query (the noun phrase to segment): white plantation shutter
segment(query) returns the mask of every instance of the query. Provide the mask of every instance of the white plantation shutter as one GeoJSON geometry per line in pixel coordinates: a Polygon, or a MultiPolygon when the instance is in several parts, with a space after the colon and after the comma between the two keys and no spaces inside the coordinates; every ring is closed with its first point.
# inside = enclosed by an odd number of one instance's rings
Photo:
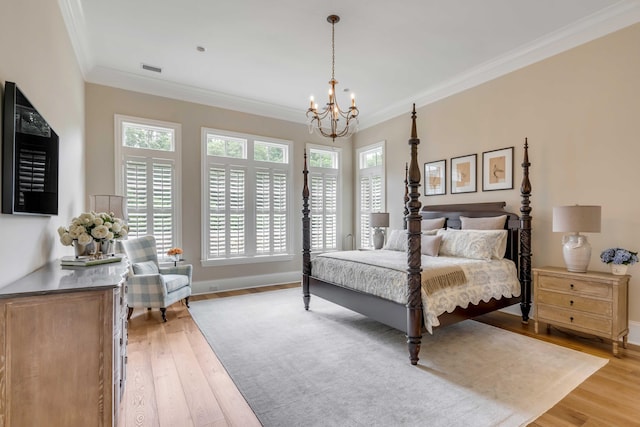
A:
{"type": "Polygon", "coordinates": [[[116,184],[120,194],[127,196],[129,235],[133,237],[152,235],[156,238],[158,256],[163,259],[170,248],[180,246],[181,223],[180,216],[181,195],[179,190],[180,174],[180,142],[181,128],[180,124],[116,115],[116,164],[119,170],[116,176],[116,184]]]}
{"type": "Polygon", "coordinates": [[[167,250],[174,246],[176,241],[175,213],[175,172],[173,163],[169,161],[163,161],[159,159],[134,157],[125,159],[125,183],[128,213],[129,217],[128,222],[130,229],[129,234],[134,237],[153,235],[156,239],[158,254],[165,254],[167,250]]]}
{"type": "Polygon", "coordinates": [[[319,146],[309,146],[309,171],[311,242],[311,251],[325,251],[338,249],[338,205],[339,189],[338,182],[340,150],[323,148],[319,146]]]}
{"type": "Polygon", "coordinates": [[[385,211],[384,192],[385,194],[384,150],[385,144],[382,142],[358,150],[358,158],[359,162],[358,175],[358,183],[359,203],[358,207],[359,233],[359,246],[362,248],[372,248],[372,232],[370,221],[370,214],[376,212],[381,212],[385,211]]]}
{"type": "Polygon", "coordinates": [[[289,230],[290,214],[288,210],[291,181],[291,165],[289,161],[290,143],[224,131],[202,128],[203,169],[207,171],[203,186],[204,216],[208,220],[202,231],[205,236],[203,247],[203,265],[221,265],[248,262],[255,257],[260,257],[263,262],[272,257],[284,255],[290,258],[290,241],[289,230]]]}

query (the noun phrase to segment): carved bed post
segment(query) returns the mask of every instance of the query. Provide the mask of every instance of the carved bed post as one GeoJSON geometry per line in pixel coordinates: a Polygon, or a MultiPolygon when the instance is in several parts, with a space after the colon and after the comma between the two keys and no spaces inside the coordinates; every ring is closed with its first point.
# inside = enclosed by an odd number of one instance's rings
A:
{"type": "Polygon", "coordinates": [[[529,166],[531,165],[528,158],[528,145],[527,138],[525,138],[523,163],[521,164],[523,169],[523,177],[520,190],[522,198],[520,212],[521,212],[520,223],[520,255],[519,259],[520,271],[520,281],[522,290],[521,295],[521,301],[522,323],[528,323],[530,309],[531,307],[531,225],[531,218],[530,213],[532,209],[530,205],[531,185],[529,179],[529,166]]]}
{"type": "Polygon", "coordinates": [[[408,163],[405,163],[405,177],[404,184],[405,188],[404,201],[404,208],[403,225],[403,229],[407,230],[407,223],[409,212],[409,210],[407,205],[410,199],[409,200],[408,178],[408,163]]]}
{"type": "Polygon", "coordinates": [[[418,356],[420,349],[423,323],[422,314],[421,287],[421,216],[419,211],[421,206],[419,189],[421,176],[417,156],[417,149],[420,141],[417,137],[415,104],[413,104],[411,136],[408,142],[410,146],[410,163],[408,174],[409,200],[406,205],[409,212],[406,218],[408,234],[408,292],[407,315],[407,341],[411,364],[416,365],[418,361],[418,356]]]}
{"type": "Polygon", "coordinates": [[[310,221],[308,177],[307,158],[306,148],[304,154],[303,183],[303,189],[302,193],[303,199],[302,219],[303,227],[303,266],[302,270],[303,274],[302,281],[303,298],[305,309],[309,309],[310,296],[309,287],[309,277],[311,273],[310,246],[310,221]]]}

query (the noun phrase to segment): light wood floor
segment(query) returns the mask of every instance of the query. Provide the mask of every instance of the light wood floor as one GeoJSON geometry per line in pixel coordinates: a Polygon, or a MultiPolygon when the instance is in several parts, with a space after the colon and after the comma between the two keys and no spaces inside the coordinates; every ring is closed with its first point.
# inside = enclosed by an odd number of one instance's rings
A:
{"type": "MultiPolygon", "coordinates": [[[[167,310],[168,322],[162,323],[159,311],[135,310],[129,324],[127,379],[121,410],[119,426],[168,426],[175,427],[204,426],[260,426],[259,422],[198,329],[184,305],[175,304],[167,310]]],[[[522,325],[518,317],[499,312],[479,317],[482,322],[598,356],[611,359],[609,363],[588,379],[531,425],[535,427],[560,426],[640,426],[640,348],[630,345],[628,349],[621,349],[621,358],[612,357],[610,344],[592,337],[580,337],[553,327],[550,334],[534,335],[532,321],[530,325],[522,325]]],[[[192,301],[266,291],[300,285],[293,284],[213,294],[192,297],[192,301]]]]}

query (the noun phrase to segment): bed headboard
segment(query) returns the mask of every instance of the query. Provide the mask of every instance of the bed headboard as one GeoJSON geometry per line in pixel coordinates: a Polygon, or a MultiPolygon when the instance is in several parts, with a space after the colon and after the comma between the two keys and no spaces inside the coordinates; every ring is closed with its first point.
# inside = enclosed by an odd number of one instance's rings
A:
{"type": "Polygon", "coordinates": [[[520,219],[518,215],[504,210],[506,202],[487,202],[483,203],[457,204],[423,206],[420,213],[423,219],[446,218],[445,227],[449,228],[460,229],[461,225],[460,216],[471,217],[489,217],[507,215],[507,219],[505,223],[505,228],[508,232],[507,247],[505,257],[513,261],[518,266],[519,259],[518,255],[519,245],[519,239],[520,219]]]}

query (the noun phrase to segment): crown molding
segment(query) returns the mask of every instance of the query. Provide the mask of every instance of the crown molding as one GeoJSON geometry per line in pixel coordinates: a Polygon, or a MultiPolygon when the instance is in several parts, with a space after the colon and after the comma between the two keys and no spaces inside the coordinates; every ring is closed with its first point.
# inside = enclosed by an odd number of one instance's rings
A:
{"type": "Polygon", "coordinates": [[[87,82],[109,86],[152,95],[160,96],[205,105],[297,123],[306,123],[305,111],[298,109],[237,96],[156,78],[100,66],[95,66],[87,75],[85,79],[87,82]]]}
{"type": "Polygon", "coordinates": [[[413,97],[397,102],[387,108],[376,112],[360,120],[360,129],[364,129],[405,114],[408,110],[408,106],[415,102],[416,107],[422,107],[489,81],[550,57],[634,24],[640,22],[640,0],[623,0],[577,22],[524,45],[508,53],[451,78],[439,85],[417,94],[413,97]]]}
{"type": "Polygon", "coordinates": [[[86,81],[87,74],[94,64],[94,59],[88,41],[88,34],[86,30],[86,21],[82,7],[81,0],[58,0],[59,7],[69,35],[70,40],[78,63],[82,74],[86,81]]]}

